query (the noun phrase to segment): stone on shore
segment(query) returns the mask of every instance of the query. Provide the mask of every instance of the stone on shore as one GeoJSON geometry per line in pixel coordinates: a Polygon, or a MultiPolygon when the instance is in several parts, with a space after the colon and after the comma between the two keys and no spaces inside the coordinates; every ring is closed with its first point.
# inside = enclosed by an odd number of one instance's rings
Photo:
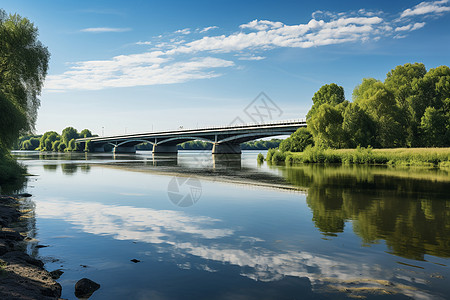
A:
{"type": "Polygon", "coordinates": [[[83,278],[76,283],[75,288],[75,296],[78,298],[89,298],[96,290],[100,288],[99,284],[87,278],[83,278]]]}

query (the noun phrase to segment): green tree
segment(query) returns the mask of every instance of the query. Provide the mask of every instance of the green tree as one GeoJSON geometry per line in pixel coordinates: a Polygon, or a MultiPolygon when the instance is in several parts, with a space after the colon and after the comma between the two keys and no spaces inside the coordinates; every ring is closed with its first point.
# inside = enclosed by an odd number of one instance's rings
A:
{"type": "Polygon", "coordinates": [[[375,139],[376,145],[384,148],[404,146],[406,135],[401,123],[397,120],[401,119],[401,113],[399,108],[396,103],[394,94],[386,88],[384,84],[378,81],[371,81],[369,85],[363,81],[363,85],[357,87],[358,90],[355,102],[368,114],[376,126],[376,137],[375,139]]]}
{"type": "Polygon", "coordinates": [[[84,151],[87,152],[92,152],[93,150],[93,142],[92,144],[91,140],[88,140],[85,144],[85,145],[84,151]]]}
{"type": "Polygon", "coordinates": [[[307,119],[311,118],[321,105],[326,104],[333,106],[335,106],[345,101],[344,88],[334,83],[330,83],[332,84],[327,84],[322,86],[314,95],[312,99],[313,104],[310,110],[307,115],[307,119]]]}
{"type": "Polygon", "coordinates": [[[423,78],[414,82],[413,87],[413,95],[408,99],[410,104],[413,123],[414,134],[416,138],[414,146],[420,145],[427,138],[424,138],[424,134],[421,130],[421,121],[426,109],[429,107],[433,107],[437,109],[442,109],[444,114],[450,120],[450,68],[447,66],[442,66],[435,68],[428,71],[423,78]]]}
{"type": "Polygon", "coordinates": [[[58,145],[58,151],[60,152],[64,152],[66,148],[66,144],[62,143],[64,142],[59,142],[61,143],[58,145]]]}
{"type": "MultiPolygon", "coordinates": [[[[0,91],[0,115],[1,113],[0,122],[0,148],[4,151],[11,148],[17,139],[19,135],[20,131],[27,127],[27,120],[26,116],[23,111],[8,98],[4,93],[0,91]]],[[[0,81],[0,87],[2,84],[0,81]]]]}
{"type": "Polygon", "coordinates": [[[4,10],[0,10],[0,108],[2,112],[2,120],[0,123],[0,140],[3,146],[10,147],[11,136],[17,138],[21,131],[33,130],[37,115],[37,110],[40,104],[38,97],[40,93],[47,72],[49,59],[50,55],[46,47],[44,47],[38,39],[38,29],[27,19],[16,14],[12,15],[7,15],[4,10]]]}
{"type": "Polygon", "coordinates": [[[64,150],[69,151],[78,151],[78,144],[76,143],[74,138],[70,140],[66,149],[64,150]]]}
{"type": "Polygon", "coordinates": [[[50,148],[46,148],[46,140],[50,139],[50,142],[54,142],[58,137],[58,133],[57,133],[54,131],[47,131],[49,132],[45,132],[40,139],[39,148],[39,150],[44,151],[50,151],[51,149],[51,145],[50,143],[50,148]]]}
{"type": "Polygon", "coordinates": [[[423,116],[421,120],[421,128],[424,133],[423,137],[424,141],[424,145],[430,147],[439,147],[448,144],[446,140],[448,136],[447,132],[448,128],[448,120],[441,109],[437,109],[433,107],[427,107],[423,116]]]}
{"type": "Polygon", "coordinates": [[[72,139],[76,139],[79,137],[78,133],[76,129],[72,127],[68,127],[63,130],[61,135],[62,139],[62,142],[69,146],[70,146],[69,143],[72,139]]]}
{"type": "Polygon", "coordinates": [[[52,151],[57,152],[58,152],[60,142],[61,141],[57,140],[53,142],[52,145],[52,151]]]}
{"type": "Polygon", "coordinates": [[[374,144],[375,130],[375,125],[374,123],[364,110],[361,109],[357,103],[350,103],[346,108],[343,114],[343,121],[342,128],[346,136],[347,146],[353,148],[357,146],[361,146],[366,147],[374,144]]]}
{"type": "Polygon", "coordinates": [[[338,148],[342,147],[344,138],[342,130],[342,126],[343,118],[341,113],[339,109],[330,105],[326,103],[320,106],[312,118],[308,120],[308,127],[311,131],[314,137],[314,141],[316,145],[325,147],[338,148]]]}
{"type": "Polygon", "coordinates": [[[400,108],[407,109],[408,104],[406,99],[414,93],[413,89],[413,85],[420,79],[424,77],[427,72],[424,64],[420,63],[411,64],[410,62],[406,64],[397,66],[396,68],[390,71],[387,75],[384,83],[385,83],[386,88],[390,90],[394,95],[396,99],[397,103],[400,108]]]}
{"type": "Polygon", "coordinates": [[[309,129],[305,128],[300,128],[295,132],[288,138],[284,140],[280,143],[279,148],[281,151],[302,152],[309,145],[314,145],[314,142],[313,137],[309,129]]]}
{"type": "Polygon", "coordinates": [[[88,129],[83,129],[79,134],[79,138],[86,138],[91,137],[93,136],[90,130],[88,129]]]}
{"type": "Polygon", "coordinates": [[[33,146],[30,140],[25,140],[22,145],[21,150],[34,150],[33,146]]]}

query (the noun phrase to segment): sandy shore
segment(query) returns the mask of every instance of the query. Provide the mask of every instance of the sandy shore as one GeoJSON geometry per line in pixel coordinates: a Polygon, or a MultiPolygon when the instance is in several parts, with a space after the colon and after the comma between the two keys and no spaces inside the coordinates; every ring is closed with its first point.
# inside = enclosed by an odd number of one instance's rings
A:
{"type": "Polygon", "coordinates": [[[26,229],[23,225],[26,221],[25,217],[19,210],[21,198],[0,195],[0,299],[58,299],[61,295],[61,286],[52,278],[52,274],[43,268],[43,262],[32,257],[26,254],[26,229]]]}

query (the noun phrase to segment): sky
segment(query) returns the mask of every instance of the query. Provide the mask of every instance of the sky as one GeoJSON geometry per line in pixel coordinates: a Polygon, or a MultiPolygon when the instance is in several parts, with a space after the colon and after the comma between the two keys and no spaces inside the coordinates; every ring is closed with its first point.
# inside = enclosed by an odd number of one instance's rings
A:
{"type": "Polygon", "coordinates": [[[387,73],[398,65],[419,62],[424,63],[427,69],[450,64],[450,0],[426,1],[321,1],[128,1],[59,1],[3,0],[0,5],[7,13],[16,13],[31,20],[39,28],[39,39],[51,52],[49,69],[41,96],[41,105],[36,125],[36,134],[51,130],[59,132],[69,125],[80,130],[87,128],[99,136],[183,128],[192,128],[240,123],[265,122],[304,118],[311,106],[314,93],[324,84],[335,83],[344,87],[346,98],[351,101],[352,90],[365,78],[372,77],[383,81],[387,73]]]}

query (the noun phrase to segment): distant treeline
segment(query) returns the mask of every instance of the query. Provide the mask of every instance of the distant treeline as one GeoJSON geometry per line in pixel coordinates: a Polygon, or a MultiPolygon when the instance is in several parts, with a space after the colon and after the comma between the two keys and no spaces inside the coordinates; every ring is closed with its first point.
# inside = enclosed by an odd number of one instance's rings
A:
{"type": "Polygon", "coordinates": [[[50,131],[46,132],[42,135],[29,135],[21,136],[14,145],[13,149],[18,150],[28,150],[51,151],[57,152],[80,151],[90,151],[91,145],[89,142],[85,143],[85,147],[82,149],[80,148],[80,144],[75,143],[75,139],[82,138],[98,136],[97,135],[93,135],[89,129],[85,129],[79,132],[73,127],[67,127],[62,131],[61,135],[54,131],[50,131]]]}

